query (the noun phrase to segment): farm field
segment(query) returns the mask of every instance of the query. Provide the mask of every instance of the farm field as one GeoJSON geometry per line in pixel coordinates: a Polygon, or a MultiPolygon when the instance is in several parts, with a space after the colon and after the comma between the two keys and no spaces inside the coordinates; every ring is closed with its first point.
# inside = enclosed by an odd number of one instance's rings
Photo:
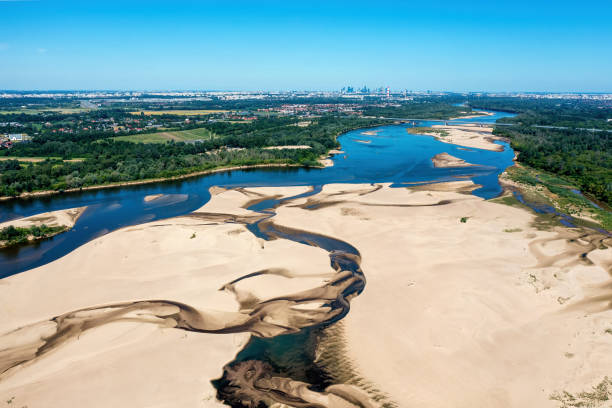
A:
{"type": "Polygon", "coordinates": [[[193,129],[181,131],[170,131],[153,133],[130,135],[114,137],[113,139],[117,141],[124,141],[136,143],[165,143],[169,141],[181,142],[212,139],[217,136],[212,132],[205,128],[196,128],[198,129],[193,129]]]}
{"type": "Polygon", "coordinates": [[[135,111],[129,112],[134,115],[139,115],[142,113],[147,116],[160,115],[169,114],[173,115],[186,116],[200,116],[216,114],[231,112],[227,110],[144,110],[140,111],[135,111]]]}
{"type": "Polygon", "coordinates": [[[87,108],[31,108],[21,108],[23,109],[4,110],[0,110],[0,115],[5,114],[28,114],[35,115],[40,114],[44,112],[52,112],[64,114],[72,114],[88,112],[93,109],[87,108]]]}

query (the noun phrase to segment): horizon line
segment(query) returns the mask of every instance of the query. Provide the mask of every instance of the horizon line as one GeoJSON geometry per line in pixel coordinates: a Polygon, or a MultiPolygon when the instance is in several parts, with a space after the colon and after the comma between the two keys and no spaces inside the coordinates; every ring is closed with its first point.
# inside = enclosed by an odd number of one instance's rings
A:
{"type": "MultiPolygon", "coordinates": [[[[0,93],[24,93],[29,92],[33,93],[44,92],[53,93],[76,92],[136,92],[140,93],[153,92],[199,92],[203,93],[220,92],[267,93],[285,93],[310,92],[354,94],[357,95],[361,93],[357,92],[347,93],[337,89],[332,90],[326,89],[260,89],[256,90],[238,89],[201,89],[195,88],[191,89],[187,88],[178,89],[166,88],[150,89],[124,88],[67,88],[63,89],[59,88],[55,89],[7,89],[0,89],[0,93]]],[[[599,91],[583,90],[553,91],[515,90],[511,91],[507,90],[467,90],[463,91],[451,90],[437,90],[429,89],[419,90],[397,89],[390,89],[390,93],[394,94],[401,93],[413,94],[432,93],[465,94],[571,94],[612,94],[612,90],[599,91]]],[[[371,92],[363,95],[374,94],[371,92]]]]}

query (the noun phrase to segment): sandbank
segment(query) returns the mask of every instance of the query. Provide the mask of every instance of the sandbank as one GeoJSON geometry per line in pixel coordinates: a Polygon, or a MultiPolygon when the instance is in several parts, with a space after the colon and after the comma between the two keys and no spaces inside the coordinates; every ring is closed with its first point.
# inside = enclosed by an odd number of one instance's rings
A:
{"type": "Polygon", "coordinates": [[[492,127],[461,125],[433,125],[432,128],[448,132],[448,136],[433,135],[437,138],[436,139],[442,142],[466,147],[477,148],[486,150],[499,151],[503,151],[503,146],[494,143],[494,140],[501,140],[492,134],[492,127]]]}
{"type": "Polygon", "coordinates": [[[462,167],[471,167],[475,165],[469,163],[462,159],[455,157],[445,152],[436,155],[431,159],[434,167],[439,168],[462,167]]]}
{"type": "Polygon", "coordinates": [[[164,194],[155,194],[153,195],[148,195],[144,197],[144,201],[146,202],[150,202],[158,199],[164,196],[164,194]]]}
{"type": "Polygon", "coordinates": [[[88,207],[77,207],[79,208],[74,208],[43,213],[0,223],[0,229],[7,227],[11,225],[15,227],[28,228],[34,226],[40,226],[44,224],[51,227],[64,226],[70,228],[72,228],[78,219],[88,207]]]}
{"type": "Polygon", "coordinates": [[[493,116],[494,114],[493,112],[479,111],[474,114],[452,118],[450,120],[468,119],[480,117],[485,116],[493,116]]]}
{"type": "Polygon", "coordinates": [[[342,154],[345,152],[337,149],[333,149],[328,152],[328,154],[323,156],[319,158],[319,163],[324,167],[332,167],[334,164],[333,160],[331,160],[331,157],[338,154],[342,154]]]}

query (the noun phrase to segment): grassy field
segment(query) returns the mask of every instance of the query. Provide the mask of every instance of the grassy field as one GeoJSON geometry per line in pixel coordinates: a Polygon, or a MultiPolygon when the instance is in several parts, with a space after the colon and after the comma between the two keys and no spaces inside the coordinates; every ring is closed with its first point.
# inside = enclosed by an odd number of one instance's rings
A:
{"type": "MultiPolygon", "coordinates": [[[[58,160],[62,159],[59,157],[28,157],[8,156],[0,156],[0,161],[16,160],[20,162],[27,163],[32,163],[41,162],[47,159],[58,160]]],[[[81,158],[76,158],[74,159],[64,160],[64,162],[80,162],[85,160],[81,158]]]]}
{"type": "Polygon", "coordinates": [[[199,140],[213,139],[216,135],[209,130],[204,128],[196,128],[198,129],[193,129],[181,131],[170,131],[155,133],[151,133],[134,135],[120,136],[112,138],[117,141],[124,141],[138,143],[164,143],[172,140],[176,142],[181,142],[199,140]]]}
{"type": "Polygon", "coordinates": [[[139,115],[142,113],[147,116],[169,114],[173,115],[186,116],[200,116],[231,112],[227,110],[144,110],[142,111],[134,111],[129,113],[135,115],[139,115]]]}
{"type": "Polygon", "coordinates": [[[92,110],[88,108],[31,108],[33,109],[26,108],[21,109],[7,110],[0,110],[0,115],[5,114],[30,114],[34,115],[39,114],[45,112],[53,112],[57,113],[68,114],[88,112],[92,110]]]}
{"type": "Polygon", "coordinates": [[[442,137],[448,136],[448,131],[441,129],[436,129],[429,127],[410,127],[406,129],[408,133],[419,134],[436,134],[439,136],[444,136],[442,137]]]}

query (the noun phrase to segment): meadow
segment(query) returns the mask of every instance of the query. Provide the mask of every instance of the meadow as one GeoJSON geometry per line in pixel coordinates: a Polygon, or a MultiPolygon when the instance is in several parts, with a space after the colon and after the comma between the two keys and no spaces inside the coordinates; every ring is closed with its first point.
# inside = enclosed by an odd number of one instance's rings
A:
{"type": "MultiPolygon", "coordinates": [[[[61,160],[62,158],[57,156],[39,157],[30,157],[8,156],[0,156],[0,161],[16,160],[23,163],[33,163],[42,162],[46,160],[61,160]]],[[[71,159],[63,160],[65,162],[80,162],[85,160],[82,158],[75,158],[71,159]]]]}
{"type": "Polygon", "coordinates": [[[169,141],[182,142],[201,140],[212,140],[217,136],[212,132],[205,128],[195,128],[197,129],[192,129],[180,131],[169,131],[154,133],[138,134],[114,137],[113,139],[117,141],[124,141],[136,143],[165,143],[169,141]]]}

